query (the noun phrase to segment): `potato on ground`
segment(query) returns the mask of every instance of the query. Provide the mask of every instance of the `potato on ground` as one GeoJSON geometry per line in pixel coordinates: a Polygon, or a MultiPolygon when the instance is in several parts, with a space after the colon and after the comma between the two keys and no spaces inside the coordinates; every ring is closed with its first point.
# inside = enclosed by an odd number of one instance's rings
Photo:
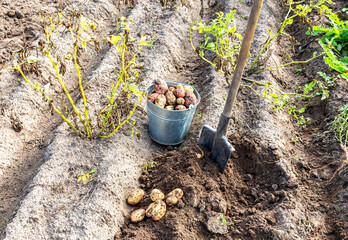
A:
{"type": "Polygon", "coordinates": [[[173,91],[174,95],[178,98],[182,98],[185,97],[185,91],[183,85],[179,83],[179,85],[178,83],[174,92],[173,91]]]}
{"type": "Polygon", "coordinates": [[[145,217],[145,213],[147,212],[143,209],[138,209],[134,211],[131,214],[130,219],[131,217],[131,222],[136,223],[142,221],[145,217]]]}
{"type": "Polygon", "coordinates": [[[153,189],[150,194],[150,197],[153,202],[157,201],[158,200],[163,200],[165,197],[164,193],[161,190],[157,189],[153,189]]]}
{"type": "Polygon", "coordinates": [[[197,99],[194,93],[188,92],[187,91],[185,98],[185,105],[187,108],[191,105],[195,105],[197,103],[197,99]]]}
{"type": "Polygon", "coordinates": [[[159,94],[157,93],[152,93],[149,97],[149,101],[153,103],[155,102],[155,100],[159,94]]]}
{"type": "Polygon", "coordinates": [[[176,101],[177,104],[180,105],[184,105],[185,103],[185,99],[183,98],[177,98],[176,101]]]}
{"type": "Polygon", "coordinates": [[[155,100],[155,104],[160,107],[163,108],[165,107],[166,103],[166,97],[163,95],[161,94],[157,96],[155,100]]]}
{"type": "Polygon", "coordinates": [[[176,101],[176,98],[173,92],[169,91],[168,90],[166,94],[165,94],[168,106],[169,105],[175,105],[176,101]]]}
{"type": "Polygon", "coordinates": [[[174,110],[174,106],[172,105],[167,105],[165,108],[165,109],[170,110],[174,110]]]}
{"type": "Polygon", "coordinates": [[[152,217],[152,219],[156,221],[159,220],[165,215],[166,211],[166,204],[161,200],[157,200],[157,201],[150,204],[146,210],[146,216],[148,217],[152,217]]]}
{"type": "Polygon", "coordinates": [[[127,202],[132,205],[136,205],[137,204],[141,201],[145,194],[145,192],[141,189],[137,189],[131,193],[128,197],[127,202]]]}
{"type": "Polygon", "coordinates": [[[186,110],[186,107],[183,105],[177,105],[175,108],[175,110],[186,110]]]}
{"type": "Polygon", "coordinates": [[[176,205],[181,198],[182,198],[184,193],[183,192],[180,188],[178,188],[174,190],[168,194],[166,198],[166,202],[168,206],[176,205]]]}
{"type": "Polygon", "coordinates": [[[158,79],[156,80],[155,80],[154,84],[155,92],[159,94],[165,94],[167,92],[168,88],[168,86],[164,80],[158,79]]]}

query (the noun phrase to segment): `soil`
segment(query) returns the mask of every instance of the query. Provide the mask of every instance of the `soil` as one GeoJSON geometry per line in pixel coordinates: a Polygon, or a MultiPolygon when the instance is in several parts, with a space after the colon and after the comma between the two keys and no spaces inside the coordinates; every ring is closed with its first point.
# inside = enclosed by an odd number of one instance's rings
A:
{"type": "Polygon", "coordinates": [[[339,217],[329,207],[331,200],[328,194],[331,184],[320,186],[316,178],[309,176],[313,168],[306,163],[292,159],[296,171],[301,178],[294,178],[289,171],[282,164],[281,157],[273,150],[261,145],[259,139],[250,139],[245,136],[236,135],[229,138],[236,151],[227,166],[224,173],[220,173],[218,164],[212,161],[210,151],[199,146],[192,146],[180,152],[170,152],[153,160],[158,164],[153,168],[144,170],[140,179],[140,188],[144,189],[146,193],[143,201],[133,209],[146,208],[152,202],[149,198],[151,190],[157,188],[167,194],[176,188],[181,188],[184,192],[184,196],[175,206],[167,207],[167,213],[161,221],[154,221],[150,218],[136,224],[127,221],[121,233],[116,235],[116,239],[286,239],[295,237],[302,238],[291,233],[292,229],[305,234],[310,239],[343,239],[347,236],[336,228],[339,217]],[[293,209],[295,214],[301,216],[295,219],[283,210],[293,209]],[[312,189],[316,189],[314,195],[312,189]]]}
{"type": "MultiPolygon", "coordinates": [[[[37,171],[42,162],[42,158],[46,148],[49,137],[56,128],[61,122],[59,118],[44,119],[40,117],[44,114],[34,110],[30,107],[24,106],[21,108],[17,105],[24,96],[16,93],[23,86],[14,82],[9,82],[3,80],[1,86],[0,94],[2,113],[0,118],[1,126],[0,134],[7,139],[1,138],[0,157],[1,155],[0,166],[0,189],[2,189],[0,196],[0,234],[9,220],[15,213],[15,207],[25,195],[26,189],[28,184],[37,171]],[[35,126],[38,122],[43,128],[35,126]],[[30,115],[29,111],[33,111],[34,115],[30,115]],[[35,120],[29,124],[30,119],[35,120]],[[36,114],[40,115],[35,117],[36,114]]],[[[42,11],[55,12],[67,5],[67,2],[57,1],[9,1],[5,0],[0,3],[0,67],[11,59],[12,53],[20,50],[38,36],[42,28],[40,22],[39,13],[42,11]]]]}
{"type": "MultiPolygon", "coordinates": [[[[143,90],[157,78],[180,81],[194,85],[202,97],[186,139],[180,146],[166,147],[153,142],[148,135],[145,101],[132,118],[143,135],[140,139],[130,136],[130,127],[126,127],[110,139],[95,139],[90,141],[76,136],[58,116],[49,114],[42,99],[13,72],[9,71],[2,74],[0,84],[0,190],[0,239],[252,239],[348,239],[348,186],[347,157],[333,136],[328,132],[327,125],[335,116],[339,107],[348,103],[347,82],[338,77],[328,99],[321,101],[318,96],[310,104],[305,116],[312,119],[305,127],[297,128],[295,120],[284,111],[275,113],[271,104],[242,88],[236,102],[228,139],[235,149],[223,175],[212,160],[208,150],[195,145],[204,123],[216,128],[228,89],[225,79],[192,51],[189,40],[190,23],[203,19],[207,21],[215,17],[215,12],[236,9],[237,24],[240,34],[245,29],[252,1],[231,1],[199,0],[185,1],[176,7],[181,1],[132,0],[116,1],[111,0],[93,1],[13,1],[5,0],[0,3],[0,65],[10,60],[12,54],[27,45],[29,54],[35,54],[34,48],[42,36],[39,12],[76,11],[95,21],[98,27],[97,35],[101,37],[117,31],[117,19],[123,15],[134,20],[130,27],[134,37],[145,33],[149,38],[156,37],[153,46],[142,50],[138,62],[142,65],[140,89],[143,90]],[[184,196],[176,206],[168,207],[166,215],[158,222],[147,219],[137,224],[130,223],[129,214],[137,208],[127,205],[125,200],[130,192],[140,186],[148,195],[153,188],[159,188],[166,194],[178,187],[183,188],[184,196]],[[77,177],[95,167],[98,172],[85,184],[76,184],[77,177]],[[141,168],[150,161],[155,161],[157,166],[146,171],[141,168]]],[[[89,83],[86,92],[90,106],[91,120],[95,126],[97,114],[105,102],[114,78],[113,72],[118,66],[116,50],[105,45],[99,53],[82,51],[81,58],[84,81],[89,83]]],[[[316,38],[305,35],[307,25],[298,25],[296,21],[289,32],[297,41],[293,47],[286,38],[282,38],[268,49],[258,68],[268,67],[284,62],[284,55],[289,52],[297,60],[309,59],[314,51],[321,51],[316,38]],[[300,45],[304,51],[298,51],[300,45]]],[[[297,73],[293,67],[280,69],[249,76],[261,82],[267,82],[286,91],[293,91],[296,82],[303,85],[318,77],[317,72],[322,71],[337,77],[319,58],[305,66],[295,65],[303,71],[297,73]]],[[[254,56],[268,37],[267,28],[276,33],[286,9],[278,0],[264,2],[251,51],[254,56]]],[[[50,83],[50,94],[57,99],[63,91],[54,82],[54,72],[43,69],[41,74],[30,73],[30,77],[42,85],[50,83]]],[[[73,66],[68,66],[64,78],[75,99],[79,98],[73,66]]],[[[56,40],[58,49],[67,49],[68,38],[64,35],[56,40]]],[[[336,10],[347,6],[343,0],[336,3],[336,10]]],[[[139,207],[145,207],[151,202],[146,197],[139,207]]],[[[76,106],[83,106],[80,100],[76,106]]]]}

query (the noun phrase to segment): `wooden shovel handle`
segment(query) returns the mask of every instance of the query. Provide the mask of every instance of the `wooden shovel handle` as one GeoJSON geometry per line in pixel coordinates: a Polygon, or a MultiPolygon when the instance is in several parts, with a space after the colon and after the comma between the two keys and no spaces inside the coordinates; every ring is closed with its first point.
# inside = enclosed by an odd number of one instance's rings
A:
{"type": "Polygon", "coordinates": [[[236,98],[237,93],[239,88],[244,69],[248,56],[248,55],[253,38],[256,27],[262,6],[263,0],[254,0],[245,34],[242,44],[239,56],[234,73],[226,102],[223,113],[224,116],[228,118],[232,117],[232,112],[233,104],[236,98]]]}

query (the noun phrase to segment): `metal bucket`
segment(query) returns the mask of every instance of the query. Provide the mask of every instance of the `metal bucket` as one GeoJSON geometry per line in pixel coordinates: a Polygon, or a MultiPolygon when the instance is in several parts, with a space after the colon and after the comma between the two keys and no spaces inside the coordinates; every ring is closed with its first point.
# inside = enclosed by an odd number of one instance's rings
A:
{"type": "MultiPolygon", "coordinates": [[[[162,108],[147,100],[147,106],[148,120],[149,132],[150,136],[154,141],[163,145],[177,145],[183,142],[189,129],[191,123],[197,107],[201,99],[199,94],[194,87],[194,93],[197,98],[197,103],[193,106],[191,105],[188,109],[184,110],[169,110],[162,108]]],[[[190,85],[175,81],[164,81],[169,85],[175,85],[179,83],[188,86],[190,85]]],[[[152,85],[146,89],[147,93],[149,94],[153,93],[154,85],[152,85]]]]}

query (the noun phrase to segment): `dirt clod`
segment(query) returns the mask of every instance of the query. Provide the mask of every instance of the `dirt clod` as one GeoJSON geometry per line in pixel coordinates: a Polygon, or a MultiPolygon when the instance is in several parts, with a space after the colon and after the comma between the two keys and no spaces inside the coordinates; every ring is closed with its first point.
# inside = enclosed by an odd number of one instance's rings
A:
{"type": "Polygon", "coordinates": [[[11,10],[7,12],[7,15],[10,17],[15,17],[15,11],[11,10]]]}
{"type": "Polygon", "coordinates": [[[208,212],[206,216],[206,226],[209,231],[215,234],[227,234],[228,232],[228,227],[226,223],[224,221],[223,223],[223,218],[220,213],[214,212],[208,212]]]}

